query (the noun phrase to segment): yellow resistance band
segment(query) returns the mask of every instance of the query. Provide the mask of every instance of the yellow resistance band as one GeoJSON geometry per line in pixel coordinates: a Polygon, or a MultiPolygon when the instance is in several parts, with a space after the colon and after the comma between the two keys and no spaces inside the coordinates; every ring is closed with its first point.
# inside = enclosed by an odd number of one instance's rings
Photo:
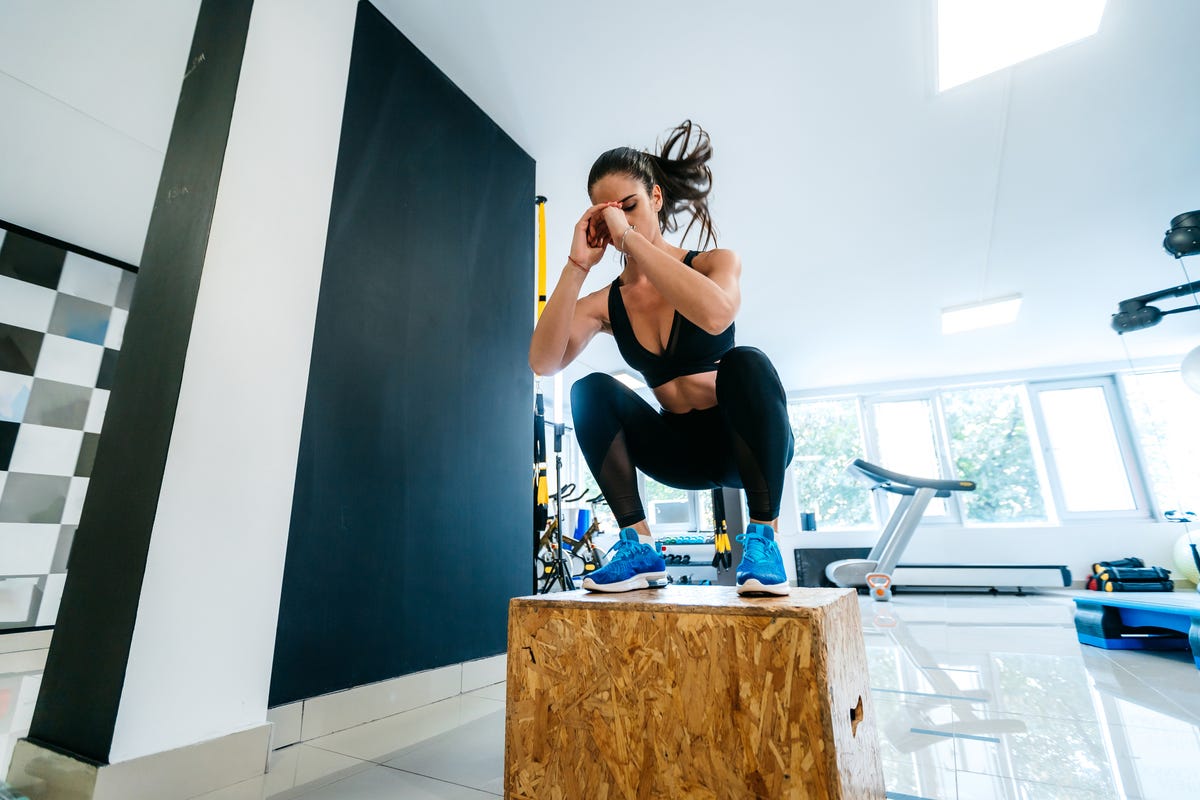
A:
{"type": "Polygon", "coordinates": [[[545,206],[547,198],[540,195],[536,197],[538,224],[537,275],[537,289],[538,293],[535,319],[539,320],[547,301],[546,231],[545,206]]]}
{"type": "MultiPolygon", "coordinates": [[[[537,207],[538,237],[537,250],[537,286],[536,319],[540,319],[547,300],[546,235],[545,205],[548,198],[538,195],[535,200],[537,207]]],[[[538,432],[542,443],[540,455],[541,459],[535,463],[535,501],[538,506],[547,507],[549,498],[548,489],[547,462],[545,460],[544,428],[538,432]]],[[[540,407],[541,397],[540,375],[537,379],[537,397],[540,407]]]]}

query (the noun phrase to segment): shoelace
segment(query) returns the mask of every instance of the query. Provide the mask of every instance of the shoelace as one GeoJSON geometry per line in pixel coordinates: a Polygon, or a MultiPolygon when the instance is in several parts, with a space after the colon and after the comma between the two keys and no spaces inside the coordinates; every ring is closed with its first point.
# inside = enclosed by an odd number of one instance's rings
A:
{"type": "Polygon", "coordinates": [[[745,556],[753,560],[763,560],[772,556],[775,543],[761,536],[754,536],[747,534],[741,534],[736,537],[736,541],[743,543],[745,550],[745,556]]]}
{"type": "Polygon", "coordinates": [[[618,540],[607,552],[611,554],[615,553],[610,561],[614,561],[634,557],[636,548],[641,542],[630,541],[626,540],[618,540]]]}

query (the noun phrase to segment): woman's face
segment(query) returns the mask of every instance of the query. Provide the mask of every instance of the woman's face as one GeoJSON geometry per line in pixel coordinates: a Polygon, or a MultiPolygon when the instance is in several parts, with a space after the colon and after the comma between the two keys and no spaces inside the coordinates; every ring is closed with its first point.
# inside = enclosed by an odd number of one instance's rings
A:
{"type": "MultiPolygon", "coordinates": [[[[593,204],[612,202],[620,202],[628,223],[635,226],[641,234],[652,241],[659,237],[658,212],[662,204],[662,194],[659,185],[652,186],[652,195],[647,195],[644,184],[638,179],[625,174],[615,173],[601,178],[591,188],[590,193],[593,204]]],[[[592,219],[598,232],[603,233],[603,218],[598,215],[592,219]]],[[[619,238],[624,231],[612,231],[610,238],[619,238]]]]}

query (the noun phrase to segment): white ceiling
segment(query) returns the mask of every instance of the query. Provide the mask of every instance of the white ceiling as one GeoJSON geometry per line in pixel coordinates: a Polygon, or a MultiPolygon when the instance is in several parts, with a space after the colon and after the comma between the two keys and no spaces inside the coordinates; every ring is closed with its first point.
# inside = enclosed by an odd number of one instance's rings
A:
{"type": "MultiPolygon", "coordinates": [[[[739,341],[768,351],[790,391],[1126,359],[1120,338],[1106,327],[1118,300],[1184,282],[1180,266],[1159,248],[1170,217],[1200,207],[1199,3],[1194,0],[1110,0],[1097,36],[938,95],[934,89],[933,0],[816,0],[731,3],[724,0],[610,5],[552,0],[374,0],[405,34],[538,162],[538,191],[548,196],[550,282],[564,263],[572,224],[586,205],[586,173],[597,154],[616,145],[648,147],[666,130],[688,116],[709,130],[715,147],[713,209],[723,245],[741,253],[744,269],[739,341]],[[1026,298],[1020,319],[1013,326],[943,337],[938,327],[941,307],[1020,292],[1026,298]]],[[[198,0],[119,0],[103,14],[83,0],[22,0],[4,6],[0,32],[0,90],[80,112],[109,132],[160,165],[198,0]]],[[[1168,318],[1159,327],[1124,337],[1134,359],[1181,353],[1200,343],[1200,312],[1168,318]]],[[[612,340],[599,336],[566,378],[621,366],[612,340]]],[[[73,190],[66,176],[46,197],[47,214],[73,190]]],[[[584,288],[597,289],[616,275],[616,262],[606,262],[584,288]]],[[[145,224],[123,236],[130,252],[139,252],[145,224]]],[[[149,171],[141,212],[148,214],[155,186],[149,171]]],[[[88,245],[92,238],[50,231],[88,245]]],[[[16,187],[25,173],[0,182],[16,187]]]]}
{"type": "Polygon", "coordinates": [[[0,218],[137,265],[140,259],[201,0],[5,0],[0,3],[0,218]]]}
{"type": "MultiPolygon", "coordinates": [[[[1159,247],[1171,217],[1200,207],[1200,54],[1195,41],[1200,5],[1192,0],[1110,0],[1096,36],[939,95],[935,90],[934,0],[878,0],[728,3],[722,0],[608,6],[594,3],[376,0],[400,29],[538,161],[538,191],[548,196],[550,281],[554,281],[567,253],[571,225],[586,206],[586,173],[597,154],[616,145],[650,147],[661,133],[688,116],[710,131],[715,148],[713,210],[723,244],[741,253],[744,269],[738,342],[759,346],[772,355],[789,390],[1125,360],[1125,348],[1107,324],[1118,300],[1184,282],[1180,266],[1159,247]],[[1021,317],[1013,326],[945,337],[940,332],[940,308],[1017,292],[1025,296],[1021,317]]],[[[1200,313],[1168,318],[1156,329],[1129,334],[1125,341],[1134,359],[1181,353],[1200,343],[1200,313]]],[[[567,372],[568,381],[588,371],[621,367],[612,339],[600,337],[567,372]]],[[[597,269],[584,291],[597,289],[617,274],[615,261],[597,269]]]]}
{"type": "Polygon", "coordinates": [[[166,149],[197,15],[201,0],[108,0],[98,3],[75,0],[14,0],[5,3],[0,21],[0,68],[7,78],[24,83],[163,155],[166,149]]]}

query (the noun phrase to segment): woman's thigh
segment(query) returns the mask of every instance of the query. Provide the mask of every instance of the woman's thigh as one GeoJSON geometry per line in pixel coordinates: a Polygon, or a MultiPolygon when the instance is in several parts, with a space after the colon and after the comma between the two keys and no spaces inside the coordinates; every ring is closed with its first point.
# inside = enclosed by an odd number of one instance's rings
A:
{"type": "Polygon", "coordinates": [[[710,489],[724,486],[740,488],[741,483],[726,426],[718,407],[680,415],[660,414],[652,433],[639,431],[627,434],[627,441],[634,464],[646,474],[660,483],[682,489],[710,489]]]}

